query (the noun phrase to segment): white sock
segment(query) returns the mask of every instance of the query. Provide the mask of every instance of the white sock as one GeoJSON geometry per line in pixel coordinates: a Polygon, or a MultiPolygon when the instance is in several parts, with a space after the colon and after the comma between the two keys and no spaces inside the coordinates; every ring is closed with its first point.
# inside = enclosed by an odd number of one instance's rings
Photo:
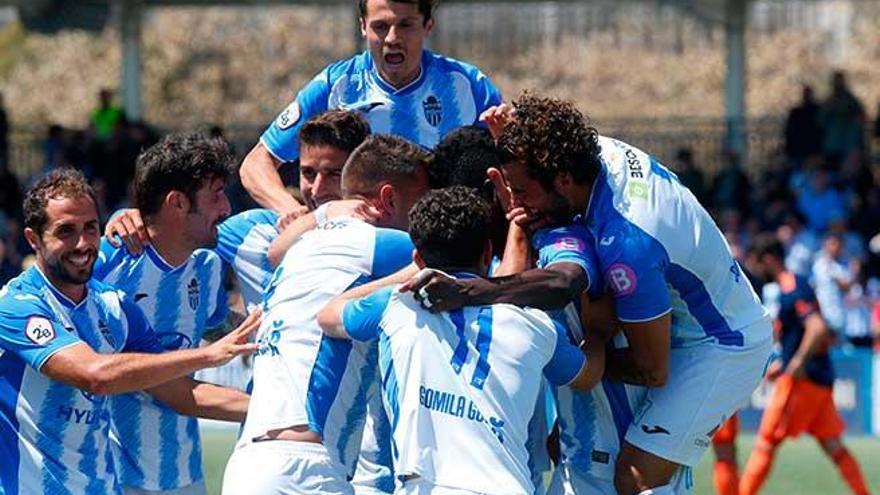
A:
{"type": "Polygon", "coordinates": [[[637,495],[675,495],[675,491],[671,485],[662,485],[664,486],[657,487],[642,491],[637,495]]]}

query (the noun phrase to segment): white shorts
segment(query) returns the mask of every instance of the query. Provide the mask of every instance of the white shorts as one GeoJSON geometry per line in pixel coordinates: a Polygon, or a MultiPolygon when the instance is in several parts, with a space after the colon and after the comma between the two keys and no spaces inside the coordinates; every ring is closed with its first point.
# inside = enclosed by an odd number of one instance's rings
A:
{"type": "MultiPolygon", "coordinates": [[[[550,485],[547,491],[547,495],[605,495],[617,493],[613,479],[597,477],[588,473],[578,471],[570,468],[567,464],[563,463],[554,470],[550,485]]],[[[675,495],[691,495],[693,487],[693,476],[690,468],[683,467],[678,470],[669,483],[673,487],[675,495]]]]}
{"type": "Polygon", "coordinates": [[[482,493],[468,490],[438,486],[432,484],[425,480],[416,478],[405,482],[395,490],[394,495],[482,495],[482,493]]]}
{"type": "Polygon", "coordinates": [[[769,321],[763,320],[758,324],[766,326],[767,342],[746,349],[710,344],[671,350],[669,364],[669,380],[665,386],[649,389],[626,434],[626,441],[630,444],[664,459],[686,466],[695,466],[710,444],[715,431],[737,410],[745,405],[760,382],[771,354],[771,329],[769,321]]]}
{"type": "Polygon", "coordinates": [[[227,495],[289,495],[354,495],[354,491],[348,482],[344,468],[329,457],[323,444],[282,440],[272,440],[250,443],[237,448],[229,459],[224,475],[222,494],[227,495]]]}
{"type": "Polygon", "coordinates": [[[206,495],[206,488],[203,480],[187,486],[175,489],[167,490],[157,490],[159,491],[146,490],[139,488],[127,486],[122,486],[123,495],[206,495]]]}

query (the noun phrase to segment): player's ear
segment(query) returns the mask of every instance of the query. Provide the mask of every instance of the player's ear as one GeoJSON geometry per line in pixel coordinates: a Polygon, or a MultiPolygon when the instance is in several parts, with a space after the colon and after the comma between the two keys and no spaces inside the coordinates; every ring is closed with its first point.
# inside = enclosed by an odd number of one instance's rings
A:
{"type": "Polygon", "coordinates": [[[366,38],[367,34],[366,25],[366,21],[364,17],[360,16],[358,20],[359,24],[359,26],[362,37],[366,38]]]}
{"type": "Polygon", "coordinates": [[[40,243],[40,237],[31,227],[26,227],[23,232],[26,240],[33,250],[37,253],[40,243]]]}
{"type": "Polygon", "coordinates": [[[555,179],[554,180],[554,185],[557,189],[570,187],[574,182],[572,175],[568,172],[557,172],[555,179]]]}
{"type": "Polygon", "coordinates": [[[381,186],[378,193],[378,203],[383,213],[393,214],[395,207],[395,194],[394,187],[390,184],[386,183],[381,186]]]}
{"type": "Polygon", "coordinates": [[[189,211],[189,201],[185,194],[180,191],[173,190],[166,193],[164,204],[176,211],[181,211],[185,213],[189,211]]]}
{"type": "Polygon", "coordinates": [[[431,33],[434,27],[435,23],[433,16],[424,23],[424,27],[426,34],[427,35],[431,33]]]}
{"type": "Polygon", "coordinates": [[[425,268],[426,264],[421,256],[418,251],[414,249],[412,255],[414,264],[420,269],[420,270],[425,268]]]}

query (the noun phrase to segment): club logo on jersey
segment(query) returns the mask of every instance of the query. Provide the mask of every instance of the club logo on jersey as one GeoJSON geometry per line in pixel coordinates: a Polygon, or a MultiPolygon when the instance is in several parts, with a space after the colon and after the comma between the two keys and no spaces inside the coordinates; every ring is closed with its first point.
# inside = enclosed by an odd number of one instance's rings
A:
{"type": "Polygon", "coordinates": [[[188,336],[184,334],[176,332],[165,332],[156,334],[161,347],[167,351],[171,351],[190,348],[193,346],[192,339],[188,336]]]}
{"type": "Polygon", "coordinates": [[[432,127],[438,127],[442,119],[442,106],[440,100],[433,95],[430,95],[422,102],[425,119],[432,127]]]}
{"type": "Polygon", "coordinates": [[[630,294],[635,291],[637,284],[637,278],[631,267],[621,263],[616,263],[611,265],[607,271],[607,275],[608,285],[612,293],[616,297],[622,297],[630,294]]]}
{"type": "Polygon", "coordinates": [[[295,100],[277,117],[276,124],[279,130],[286,130],[298,122],[301,117],[301,112],[297,101],[295,100]]]}
{"type": "Polygon", "coordinates": [[[54,328],[49,320],[43,317],[37,316],[31,316],[28,320],[26,325],[25,334],[33,343],[42,346],[47,345],[55,339],[56,335],[54,328]]]}
{"type": "Polygon", "coordinates": [[[111,331],[107,324],[104,321],[100,320],[98,322],[98,329],[101,334],[111,347],[116,348],[116,343],[111,331]]]}
{"type": "Polygon", "coordinates": [[[585,251],[585,247],[583,243],[580,239],[573,237],[565,237],[557,240],[554,246],[557,250],[568,251],[576,251],[581,252],[585,251]]]}
{"type": "Polygon", "coordinates": [[[187,287],[188,302],[191,309],[194,311],[198,308],[200,298],[199,296],[200,288],[200,284],[196,278],[192,278],[187,287]]]}

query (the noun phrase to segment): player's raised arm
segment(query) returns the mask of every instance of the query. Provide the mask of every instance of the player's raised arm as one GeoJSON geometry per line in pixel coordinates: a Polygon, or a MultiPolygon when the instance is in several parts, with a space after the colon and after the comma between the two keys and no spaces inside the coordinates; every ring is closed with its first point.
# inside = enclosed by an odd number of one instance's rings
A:
{"type": "MultiPolygon", "coordinates": [[[[227,336],[206,347],[169,352],[159,354],[132,352],[113,354],[104,354],[96,352],[87,344],[80,342],[60,350],[47,359],[40,371],[53,379],[99,395],[115,394],[151,388],[179,377],[187,375],[201,369],[223,365],[238,355],[250,354],[256,351],[257,345],[247,341],[259,326],[260,313],[256,310],[237,328],[227,336]]],[[[135,345],[145,350],[160,351],[154,334],[150,337],[149,331],[135,345]]]]}
{"type": "Polygon", "coordinates": [[[261,141],[246,156],[240,168],[240,175],[242,184],[255,201],[262,206],[274,210],[283,216],[290,214],[298,215],[306,211],[305,207],[296,200],[285,188],[277,170],[282,162],[268,151],[261,141]]]}

